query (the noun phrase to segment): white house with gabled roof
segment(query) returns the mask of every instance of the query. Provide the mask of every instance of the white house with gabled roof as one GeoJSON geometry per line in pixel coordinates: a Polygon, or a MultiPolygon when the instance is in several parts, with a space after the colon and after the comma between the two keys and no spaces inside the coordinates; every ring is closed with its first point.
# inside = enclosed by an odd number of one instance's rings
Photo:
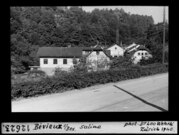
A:
{"type": "Polygon", "coordinates": [[[110,55],[113,57],[117,57],[125,55],[124,54],[124,49],[120,46],[116,44],[113,45],[107,48],[107,50],[110,50],[110,55]]]}
{"type": "Polygon", "coordinates": [[[65,47],[40,47],[37,53],[38,58],[39,56],[40,62],[40,70],[44,71],[47,75],[53,75],[56,68],[59,68],[63,70],[67,71],[71,68],[73,68],[74,64],[79,61],[79,60],[82,55],[82,48],[78,47],[69,47],[71,48],[65,47]]]}
{"type": "MultiPolygon", "coordinates": [[[[92,70],[96,70],[99,69],[99,65],[101,65],[100,63],[104,60],[107,62],[111,61],[110,60],[109,52],[104,50],[99,46],[97,46],[93,48],[87,47],[40,47],[37,53],[38,58],[39,56],[40,62],[40,70],[44,71],[47,75],[53,75],[56,68],[61,68],[59,69],[69,71],[69,69],[73,68],[75,64],[76,64],[81,61],[79,61],[81,57],[86,57],[86,62],[89,63],[90,63],[92,70]]],[[[105,65],[102,67],[100,68],[104,69],[108,69],[109,68],[105,65]]]]}
{"type": "Polygon", "coordinates": [[[136,64],[143,58],[147,60],[147,59],[152,58],[152,56],[149,50],[149,48],[148,50],[145,46],[136,44],[134,43],[132,43],[132,44],[125,48],[125,52],[127,52],[129,56],[130,56],[134,64],[136,64]]]}
{"type": "Polygon", "coordinates": [[[98,46],[96,46],[93,48],[91,48],[91,52],[90,53],[86,55],[86,62],[88,66],[88,71],[106,70],[107,70],[111,67],[109,67],[110,58],[111,58],[109,50],[105,50],[101,47],[97,45],[98,46]]]}

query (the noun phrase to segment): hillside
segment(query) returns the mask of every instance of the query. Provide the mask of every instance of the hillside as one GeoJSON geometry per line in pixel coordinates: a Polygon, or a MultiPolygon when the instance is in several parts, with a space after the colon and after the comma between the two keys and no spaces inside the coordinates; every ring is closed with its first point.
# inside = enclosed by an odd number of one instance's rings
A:
{"type": "MultiPolygon", "coordinates": [[[[91,12],[87,12],[83,11],[80,7],[71,7],[68,9],[65,7],[10,7],[10,25],[11,23],[10,31],[11,43],[10,41],[11,57],[11,69],[12,73],[22,73],[28,71],[28,66],[33,65],[38,65],[38,60],[36,56],[36,53],[39,47],[45,46],[49,46],[66,47],[69,45],[74,46],[94,46],[99,40],[99,43],[105,46],[110,46],[114,43],[116,43],[116,31],[118,34],[118,38],[119,42],[123,41],[122,42],[127,45],[133,42],[144,44],[147,48],[151,50],[157,62],[161,61],[162,50],[161,50],[163,38],[162,29],[163,24],[162,23],[155,25],[152,16],[137,15],[126,13],[123,9],[119,10],[118,9],[112,10],[100,10],[96,9],[91,12]]],[[[168,23],[166,26],[166,42],[168,42],[168,23]]]]}

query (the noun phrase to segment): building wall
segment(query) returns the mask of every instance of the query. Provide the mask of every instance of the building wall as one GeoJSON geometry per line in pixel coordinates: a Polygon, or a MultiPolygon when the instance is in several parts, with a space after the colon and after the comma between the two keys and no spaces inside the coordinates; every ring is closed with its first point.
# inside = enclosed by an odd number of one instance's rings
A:
{"type": "Polygon", "coordinates": [[[137,51],[133,54],[132,59],[133,59],[133,63],[136,64],[142,59],[142,55],[145,59],[148,59],[152,57],[152,56],[148,51],[144,50],[140,50],[138,51],[137,51]],[[145,54],[146,52],[147,54],[148,55],[145,54]],[[143,56],[142,54],[143,52],[143,56]],[[139,55],[139,53],[140,53],[140,54],[139,55]]]}
{"type": "Polygon", "coordinates": [[[112,57],[117,56],[118,57],[119,56],[123,56],[124,54],[124,49],[117,45],[115,45],[107,49],[108,51],[109,49],[112,57]]]}
{"type": "MultiPolygon", "coordinates": [[[[74,66],[73,62],[73,58],[40,58],[40,69],[47,73],[49,75],[53,74],[55,70],[55,68],[62,68],[60,69],[65,70],[67,71],[72,67],[74,66]],[[67,64],[63,64],[63,59],[67,59],[67,64]],[[47,59],[48,60],[48,64],[44,64],[44,59],[47,59]],[[57,64],[53,64],[53,60],[56,59],[57,59],[57,64]]],[[[79,61],[79,58],[76,58],[77,61],[79,61]]]]}
{"type": "Polygon", "coordinates": [[[100,68],[102,69],[107,69],[110,67],[106,64],[110,61],[110,58],[107,56],[106,55],[103,51],[99,51],[99,53],[98,55],[96,51],[93,51],[87,58],[86,60],[87,62],[88,67],[93,69],[95,71],[100,68]],[[102,68],[101,67],[102,65],[102,68]]]}
{"type": "Polygon", "coordinates": [[[83,56],[84,55],[87,55],[91,52],[89,51],[82,51],[83,56]]]}

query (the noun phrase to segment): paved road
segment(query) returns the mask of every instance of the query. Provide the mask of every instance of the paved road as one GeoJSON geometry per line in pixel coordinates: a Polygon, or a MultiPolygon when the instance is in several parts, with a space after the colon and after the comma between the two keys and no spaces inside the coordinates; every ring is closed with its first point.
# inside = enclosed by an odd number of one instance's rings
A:
{"type": "Polygon", "coordinates": [[[130,111],[164,111],[168,110],[168,73],[157,75],[142,78],[123,81],[115,83],[110,83],[103,85],[99,85],[79,90],[75,90],[62,93],[47,95],[33,98],[18,100],[20,101],[12,101],[12,112],[87,112],[112,112],[117,111],[115,112],[130,111]]]}

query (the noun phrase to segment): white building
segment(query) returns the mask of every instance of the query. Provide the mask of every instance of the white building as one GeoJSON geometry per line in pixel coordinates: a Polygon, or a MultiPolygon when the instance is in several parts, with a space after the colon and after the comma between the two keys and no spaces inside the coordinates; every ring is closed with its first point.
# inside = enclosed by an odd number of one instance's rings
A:
{"type": "Polygon", "coordinates": [[[108,62],[109,64],[110,60],[110,52],[108,51],[103,50],[101,47],[97,46],[94,48],[93,48],[91,52],[87,55],[86,56],[86,62],[88,66],[89,71],[91,70],[95,71],[100,70],[108,70],[109,68],[108,62]]]}
{"type": "Polygon", "coordinates": [[[125,55],[124,54],[124,49],[116,44],[113,45],[106,49],[109,50],[110,50],[110,55],[113,57],[117,57],[125,55]]]}
{"type": "Polygon", "coordinates": [[[60,68],[60,69],[68,71],[71,67],[72,69],[75,63],[79,61],[79,60],[82,55],[82,48],[72,47],[74,48],[60,47],[42,47],[38,50],[37,54],[40,60],[40,70],[44,71],[47,75],[53,75],[56,68],[60,68]]]}
{"type": "MultiPolygon", "coordinates": [[[[73,68],[75,64],[77,64],[78,63],[80,58],[84,56],[85,58],[86,56],[86,63],[88,63],[91,68],[95,70],[100,67],[98,66],[101,64],[98,64],[104,60],[108,62],[110,61],[110,59],[107,53],[108,52],[103,51],[103,49],[99,47],[92,48],[86,47],[68,47],[70,48],[64,47],[42,47],[38,49],[37,55],[40,60],[40,70],[44,71],[47,75],[53,75],[56,68],[59,68],[66,71],[69,71],[69,69],[73,68]]],[[[103,68],[107,68],[105,65],[103,68]]]]}
{"type": "Polygon", "coordinates": [[[137,64],[139,62],[141,62],[139,61],[143,58],[142,57],[147,60],[147,59],[152,58],[152,56],[148,51],[144,50],[139,50],[135,52],[134,53],[131,58],[132,58],[134,64],[137,64]]]}
{"type": "Polygon", "coordinates": [[[129,55],[130,53],[131,59],[132,59],[134,64],[137,64],[142,58],[147,59],[152,58],[152,55],[151,55],[149,50],[145,47],[142,45],[138,45],[134,43],[125,48],[125,50],[129,55]]]}

